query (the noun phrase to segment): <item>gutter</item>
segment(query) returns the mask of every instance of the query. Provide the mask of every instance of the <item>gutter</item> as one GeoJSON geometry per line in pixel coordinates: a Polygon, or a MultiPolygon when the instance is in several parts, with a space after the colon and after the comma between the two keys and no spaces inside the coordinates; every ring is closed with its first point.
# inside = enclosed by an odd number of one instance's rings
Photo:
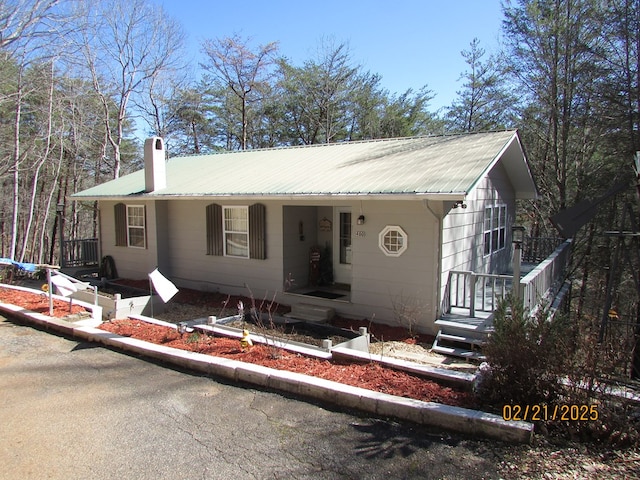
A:
{"type": "Polygon", "coordinates": [[[69,198],[75,201],[121,201],[142,200],[201,200],[222,199],[245,200],[253,201],[263,200],[309,201],[314,202],[321,201],[384,200],[421,201],[425,200],[446,201],[463,201],[468,192],[424,193],[352,193],[331,194],[323,193],[281,194],[234,194],[230,193],[222,194],[164,194],[160,193],[146,194],[141,192],[129,194],[93,196],[80,196],[73,194],[69,198]]]}
{"type": "MultiPolygon", "coordinates": [[[[443,222],[444,212],[441,217],[432,209],[428,199],[424,199],[423,204],[426,208],[436,220],[438,233],[437,246],[437,267],[435,283],[436,287],[435,320],[439,318],[441,313],[440,310],[442,302],[442,252],[443,230],[443,222]]],[[[444,205],[443,207],[443,213],[444,211],[444,205]]]]}

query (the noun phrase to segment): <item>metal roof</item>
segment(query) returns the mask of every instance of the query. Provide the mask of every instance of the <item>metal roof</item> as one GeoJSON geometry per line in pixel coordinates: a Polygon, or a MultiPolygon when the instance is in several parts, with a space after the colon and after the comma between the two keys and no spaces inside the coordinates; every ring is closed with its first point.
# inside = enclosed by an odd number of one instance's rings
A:
{"type": "Polygon", "coordinates": [[[516,131],[497,132],[378,140],[230,152],[206,155],[171,158],[166,164],[167,187],[150,193],[144,193],[144,170],[139,171],[74,194],[72,198],[90,200],[136,196],[158,198],[225,196],[246,197],[348,196],[352,195],[382,197],[395,196],[417,196],[451,199],[464,197],[487,171],[501,160],[522,198],[535,197],[535,187],[516,131]]]}

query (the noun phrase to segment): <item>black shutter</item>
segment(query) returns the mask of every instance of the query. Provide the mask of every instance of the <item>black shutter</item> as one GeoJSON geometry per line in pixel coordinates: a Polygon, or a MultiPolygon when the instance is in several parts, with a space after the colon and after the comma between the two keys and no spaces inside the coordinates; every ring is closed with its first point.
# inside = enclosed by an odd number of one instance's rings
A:
{"type": "Polygon", "coordinates": [[[119,203],[114,206],[115,240],[115,246],[127,246],[127,210],[126,205],[122,203],[119,203]]]}
{"type": "Polygon", "coordinates": [[[266,259],[266,207],[262,204],[255,204],[248,207],[249,225],[249,250],[250,258],[257,259],[266,259]]]}
{"type": "Polygon", "coordinates": [[[207,251],[207,255],[211,255],[222,256],[224,251],[223,246],[222,213],[222,207],[217,204],[209,204],[206,208],[206,231],[207,251]]]}

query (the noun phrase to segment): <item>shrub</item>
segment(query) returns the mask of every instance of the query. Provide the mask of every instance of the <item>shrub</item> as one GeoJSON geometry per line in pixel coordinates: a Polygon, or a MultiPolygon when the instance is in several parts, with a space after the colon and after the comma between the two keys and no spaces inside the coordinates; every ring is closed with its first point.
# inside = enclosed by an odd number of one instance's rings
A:
{"type": "Polygon", "coordinates": [[[554,402],[559,396],[563,388],[560,380],[567,370],[573,343],[573,333],[566,320],[561,317],[549,322],[547,312],[542,308],[535,316],[530,316],[519,301],[510,295],[499,303],[493,322],[494,330],[483,350],[491,369],[478,387],[481,401],[486,402],[500,408],[505,404],[538,404],[554,402]]]}

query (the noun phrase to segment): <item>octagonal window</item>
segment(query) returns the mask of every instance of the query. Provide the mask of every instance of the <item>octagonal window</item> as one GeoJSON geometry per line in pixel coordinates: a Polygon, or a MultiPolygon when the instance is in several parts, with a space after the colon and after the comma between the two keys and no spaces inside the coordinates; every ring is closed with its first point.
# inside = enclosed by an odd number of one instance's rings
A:
{"type": "Polygon", "coordinates": [[[407,249],[408,237],[405,231],[400,226],[387,226],[379,233],[379,246],[385,255],[397,257],[401,255],[407,249]]]}

